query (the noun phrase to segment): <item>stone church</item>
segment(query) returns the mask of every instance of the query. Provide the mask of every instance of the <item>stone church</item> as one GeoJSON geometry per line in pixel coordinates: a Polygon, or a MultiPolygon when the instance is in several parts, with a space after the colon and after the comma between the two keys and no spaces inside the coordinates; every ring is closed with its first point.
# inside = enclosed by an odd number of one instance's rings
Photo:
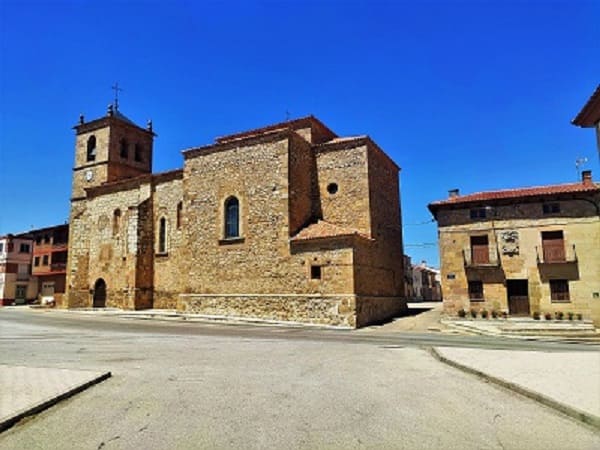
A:
{"type": "Polygon", "coordinates": [[[115,307],[125,309],[169,309],[215,317],[246,318],[358,327],[377,322],[402,312],[407,307],[403,295],[403,254],[398,167],[369,136],[339,137],[319,120],[311,116],[217,138],[213,144],[183,150],[183,169],[152,174],[153,132],[151,121],[145,128],[135,124],[112,105],[105,116],[88,122],[81,116],[76,127],[75,165],[73,171],[68,258],[66,307],[115,307]]]}

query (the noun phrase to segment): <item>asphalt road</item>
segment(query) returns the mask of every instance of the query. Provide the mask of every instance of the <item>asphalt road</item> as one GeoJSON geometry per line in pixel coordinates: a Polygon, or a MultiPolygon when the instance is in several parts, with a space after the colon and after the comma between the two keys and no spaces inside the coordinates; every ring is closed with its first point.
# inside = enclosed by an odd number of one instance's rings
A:
{"type": "MultiPolygon", "coordinates": [[[[0,448],[15,449],[264,449],[352,449],[356,448],[431,449],[600,449],[600,434],[536,403],[486,383],[436,361],[421,346],[433,345],[492,346],[488,339],[477,337],[406,335],[387,336],[367,331],[357,332],[295,328],[211,325],[195,323],[127,320],[112,317],[9,309],[0,310],[0,356],[3,364],[112,371],[114,377],[0,434],[0,448]]],[[[518,342],[551,352],[561,347],[596,350],[588,345],[518,342]]]]}
{"type": "Polygon", "coordinates": [[[367,343],[375,345],[395,345],[425,347],[439,346],[496,349],[534,350],[545,351],[600,351],[600,345],[549,339],[545,341],[482,336],[455,335],[436,332],[430,333],[387,333],[379,331],[376,327],[357,330],[348,330],[266,325],[229,324],[205,322],[193,322],[180,320],[136,319],[90,313],[81,313],[57,310],[37,310],[26,308],[0,309],[0,325],[7,320],[14,324],[32,325],[56,328],[73,332],[88,331],[140,334],[161,334],[179,336],[205,336],[265,339],[300,340],[328,342],[367,343]]]}

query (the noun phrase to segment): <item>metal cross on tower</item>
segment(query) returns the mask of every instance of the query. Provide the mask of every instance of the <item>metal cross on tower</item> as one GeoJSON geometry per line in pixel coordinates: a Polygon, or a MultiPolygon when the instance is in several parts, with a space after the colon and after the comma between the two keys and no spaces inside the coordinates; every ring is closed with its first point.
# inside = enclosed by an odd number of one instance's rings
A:
{"type": "Polygon", "coordinates": [[[123,89],[119,87],[118,82],[117,82],[110,88],[113,89],[115,92],[115,98],[114,103],[115,111],[118,111],[118,95],[119,91],[123,91],[123,89]]]}

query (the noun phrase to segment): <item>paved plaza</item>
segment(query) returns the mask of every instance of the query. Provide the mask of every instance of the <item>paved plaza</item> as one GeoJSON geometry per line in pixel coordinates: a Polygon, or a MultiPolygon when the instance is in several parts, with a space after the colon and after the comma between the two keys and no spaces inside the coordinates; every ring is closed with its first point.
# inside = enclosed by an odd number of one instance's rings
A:
{"type": "MultiPolygon", "coordinates": [[[[418,342],[398,339],[351,332],[264,327],[210,325],[197,323],[127,320],[120,318],[47,313],[36,314],[6,310],[0,312],[0,349],[5,365],[54,368],[112,373],[112,377],[20,423],[0,435],[0,447],[20,449],[111,449],[214,448],[341,449],[363,448],[492,449],[594,449],[600,445],[600,434],[594,429],[535,402],[439,362],[418,342]]],[[[547,342],[539,348],[553,349],[547,342]]],[[[485,337],[476,337],[485,344],[485,337]]]]}

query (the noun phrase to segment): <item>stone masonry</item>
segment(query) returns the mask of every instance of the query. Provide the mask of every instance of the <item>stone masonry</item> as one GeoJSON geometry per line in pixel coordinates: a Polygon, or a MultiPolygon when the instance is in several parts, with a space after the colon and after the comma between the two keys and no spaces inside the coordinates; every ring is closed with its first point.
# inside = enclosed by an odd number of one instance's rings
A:
{"type": "Polygon", "coordinates": [[[152,128],[140,128],[120,113],[110,109],[107,117],[76,125],[77,139],[70,227],[67,302],[69,307],[111,306],[127,309],[164,308],[221,317],[240,317],[356,327],[383,320],[404,310],[403,259],[398,171],[396,164],[367,136],[340,138],[313,116],[219,138],[213,144],[183,151],[184,169],[160,174],[151,174],[152,128]],[[96,144],[95,159],[90,156],[90,142],[96,144]],[[235,219],[235,236],[229,232],[235,219]]]}
{"type": "Polygon", "coordinates": [[[596,325],[600,325],[600,185],[592,183],[591,172],[585,171],[581,182],[567,184],[459,195],[455,191],[447,200],[431,203],[429,207],[438,223],[444,309],[447,314],[456,315],[460,309],[467,311],[471,309],[504,312],[511,315],[550,314],[554,318],[556,313],[562,312],[566,321],[569,313],[582,315],[584,319],[593,319],[596,325]],[[475,239],[485,243],[487,254],[476,256],[475,239]],[[522,292],[511,292],[512,280],[523,283],[522,292]],[[481,285],[480,296],[468,287],[481,285]],[[552,241],[544,240],[548,235],[559,238],[552,241]]]}

